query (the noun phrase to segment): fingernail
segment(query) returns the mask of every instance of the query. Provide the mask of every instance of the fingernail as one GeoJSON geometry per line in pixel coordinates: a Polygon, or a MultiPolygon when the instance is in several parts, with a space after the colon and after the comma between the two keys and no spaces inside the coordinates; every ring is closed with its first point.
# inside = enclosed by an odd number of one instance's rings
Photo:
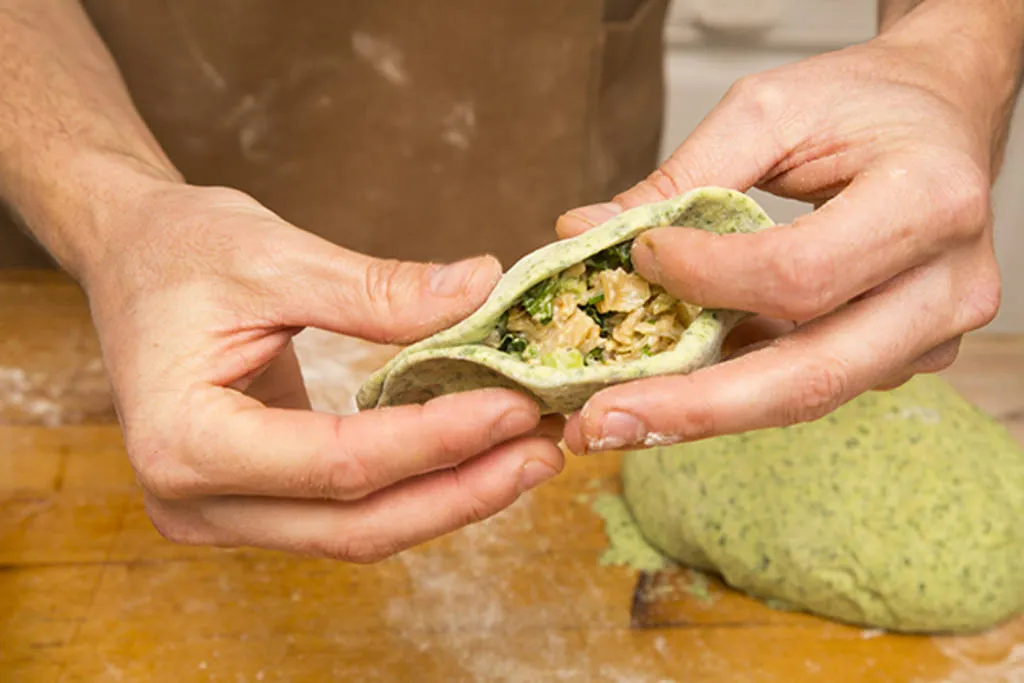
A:
{"type": "Polygon", "coordinates": [[[660,284],[662,280],[661,275],[660,265],[657,258],[649,235],[643,234],[636,239],[630,252],[630,256],[634,266],[643,273],[648,280],[656,284],[660,284]]]}
{"type": "Polygon", "coordinates": [[[529,460],[521,467],[519,472],[518,489],[520,493],[533,489],[556,476],[559,472],[543,461],[529,460]]]}
{"type": "Polygon", "coordinates": [[[587,440],[587,451],[598,451],[617,450],[643,441],[647,434],[647,429],[637,418],[627,413],[616,411],[608,412],[600,421],[599,438],[587,440]]]}
{"type": "Polygon", "coordinates": [[[582,207],[576,210],[576,215],[591,223],[598,224],[605,222],[623,212],[623,207],[616,203],[612,202],[599,204],[582,207]]]}
{"type": "Polygon", "coordinates": [[[439,267],[431,274],[430,287],[433,294],[443,297],[452,297],[466,290],[471,282],[481,271],[486,261],[479,258],[472,258],[439,267]]]}

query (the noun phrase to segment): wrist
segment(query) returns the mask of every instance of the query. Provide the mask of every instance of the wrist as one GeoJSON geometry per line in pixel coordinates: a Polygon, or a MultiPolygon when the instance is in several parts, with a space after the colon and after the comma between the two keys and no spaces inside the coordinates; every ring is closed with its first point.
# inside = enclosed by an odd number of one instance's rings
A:
{"type": "Polygon", "coordinates": [[[947,102],[964,116],[994,176],[999,167],[1014,103],[1019,89],[1024,55],[1024,0],[926,0],[901,17],[886,17],[874,44],[899,52],[901,62],[908,68],[898,70],[895,77],[929,90],[947,102]]]}
{"type": "Polygon", "coordinates": [[[101,270],[109,255],[118,249],[119,235],[126,227],[122,219],[149,194],[171,185],[184,183],[181,175],[170,163],[160,159],[146,159],[116,151],[87,149],[62,156],[59,163],[33,173],[24,173],[8,199],[18,217],[52,255],[76,280],[85,285],[93,272],[101,270]]]}

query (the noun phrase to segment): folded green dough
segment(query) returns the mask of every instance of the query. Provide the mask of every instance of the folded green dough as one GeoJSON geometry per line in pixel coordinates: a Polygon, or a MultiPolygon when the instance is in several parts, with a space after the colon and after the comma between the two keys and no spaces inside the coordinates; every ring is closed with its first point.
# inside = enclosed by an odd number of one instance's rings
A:
{"type": "Polygon", "coordinates": [[[465,320],[403,350],[363,385],[356,396],[359,409],[423,402],[440,395],[489,387],[511,388],[532,395],[545,414],[574,412],[595,392],[618,383],[659,375],[688,373],[718,361],[725,336],[748,313],[719,309],[702,309],[678,300],[633,272],[629,252],[634,238],[649,228],[681,225],[721,234],[758,231],[774,224],[756,202],[740,191],[705,186],[675,198],[634,208],[577,237],[549,244],[524,257],[505,273],[485,303],[465,320]]]}

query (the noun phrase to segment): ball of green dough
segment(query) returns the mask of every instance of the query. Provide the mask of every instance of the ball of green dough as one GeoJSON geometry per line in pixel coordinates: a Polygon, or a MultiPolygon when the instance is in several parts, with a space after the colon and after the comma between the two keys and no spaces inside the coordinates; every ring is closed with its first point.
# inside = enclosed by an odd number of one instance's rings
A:
{"type": "Polygon", "coordinates": [[[728,584],[752,595],[852,624],[909,632],[969,632],[984,629],[1024,611],[1024,452],[1002,426],[972,406],[939,377],[919,376],[895,391],[866,393],[820,421],[626,454],[622,474],[625,498],[644,536],[656,547],[682,564],[720,574],[728,584]]]}

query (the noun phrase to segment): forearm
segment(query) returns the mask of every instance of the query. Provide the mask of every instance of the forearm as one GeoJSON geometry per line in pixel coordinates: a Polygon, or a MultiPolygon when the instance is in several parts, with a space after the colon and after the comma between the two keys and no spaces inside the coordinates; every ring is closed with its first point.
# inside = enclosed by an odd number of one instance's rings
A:
{"type": "Polygon", "coordinates": [[[105,217],[151,180],[179,180],[179,176],[135,110],[117,68],[76,0],[0,0],[0,141],[0,194],[21,222],[72,274],[81,277],[91,264],[100,259],[104,243],[113,238],[104,232],[105,217]]]}
{"type": "Polygon", "coordinates": [[[1024,0],[879,0],[879,32],[882,40],[903,45],[915,52],[927,72],[934,74],[945,96],[979,120],[980,133],[987,136],[991,151],[990,162],[994,173],[999,168],[1014,104],[1020,88],[1024,58],[1024,0]]]}

